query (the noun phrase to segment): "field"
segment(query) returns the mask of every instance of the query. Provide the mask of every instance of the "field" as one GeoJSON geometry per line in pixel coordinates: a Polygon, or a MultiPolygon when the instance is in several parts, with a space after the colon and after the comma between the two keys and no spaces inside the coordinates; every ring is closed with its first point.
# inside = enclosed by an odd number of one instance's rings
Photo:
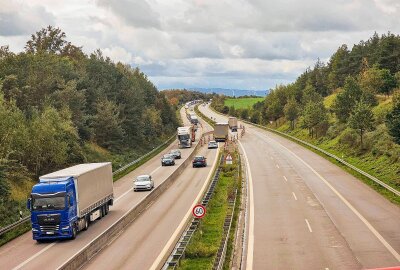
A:
{"type": "Polygon", "coordinates": [[[233,99],[235,98],[230,98],[225,100],[225,105],[229,107],[234,106],[236,110],[237,109],[243,109],[250,108],[256,103],[264,100],[266,98],[261,97],[259,98],[239,98],[233,99]]]}

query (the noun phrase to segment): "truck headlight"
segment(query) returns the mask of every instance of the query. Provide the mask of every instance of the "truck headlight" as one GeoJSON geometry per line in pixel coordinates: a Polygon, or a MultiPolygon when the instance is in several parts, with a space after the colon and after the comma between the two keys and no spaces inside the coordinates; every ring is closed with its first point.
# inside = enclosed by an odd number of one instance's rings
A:
{"type": "Polygon", "coordinates": [[[34,232],[38,232],[38,230],[34,228],[32,228],[33,233],[34,232]]]}

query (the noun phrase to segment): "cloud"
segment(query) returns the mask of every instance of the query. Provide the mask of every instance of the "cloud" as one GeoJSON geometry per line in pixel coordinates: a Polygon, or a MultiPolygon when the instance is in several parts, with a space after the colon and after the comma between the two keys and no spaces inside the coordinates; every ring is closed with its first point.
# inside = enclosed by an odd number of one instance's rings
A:
{"type": "Polygon", "coordinates": [[[53,14],[49,13],[44,7],[38,6],[28,6],[30,5],[13,1],[0,0],[0,4],[1,8],[0,13],[0,36],[15,36],[27,34],[30,34],[35,31],[39,30],[39,29],[48,25],[54,25],[55,22],[53,14]]]}
{"type": "Polygon", "coordinates": [[[159,16],[149,5],[146,0],[138,0],[134,1],[124,0],[113,1],[105,0],[98,0],[96,3],[101,7],[107,8],[111,10],[116,16],[120,17],[128,24],[135,27],[148,28],[159,28],[160,26],[159,16]]]}

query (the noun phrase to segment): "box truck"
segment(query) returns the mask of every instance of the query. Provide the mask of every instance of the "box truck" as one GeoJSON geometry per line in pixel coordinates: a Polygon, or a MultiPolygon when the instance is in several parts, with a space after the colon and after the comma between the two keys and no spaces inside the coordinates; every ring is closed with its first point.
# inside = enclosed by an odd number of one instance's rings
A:
{"type": "Polygon", "coordinates": [[[179,127],[177,128],[177,132],[178,146],[181,148],[190,148],[195,140],[195,131],[193,127],[191,126],[186,126],[184,127],[179,127]]]}
{"type": "Polygon", "coordinates": [[[238,124],[237,118],[235,117],[229,117],[228,122],[229,128],[230,128],[232,132],[237,132],[238,124]]]}
{"type": "Polygon", "coordinates": [[[228,123],[216,123],[214,129],[214,137],[215,141],[225,141],[228,139],[228,135],[229,129],[228,123]]]}
{"type": "Polygon", "coordinates": [[[39,183],[33,186],[27,205],[31,212],[31,219],[33,238],[39,242],[48,239],[74,239],[79,231],[86,230],[91,222],[108,214],[109,210],[109,206],[113,204],[114,195],[113,190],[113,186],[112,167],[110,162],[104,163],[95,163],[81,164],[51,173],[39,177],[39,183]]]}

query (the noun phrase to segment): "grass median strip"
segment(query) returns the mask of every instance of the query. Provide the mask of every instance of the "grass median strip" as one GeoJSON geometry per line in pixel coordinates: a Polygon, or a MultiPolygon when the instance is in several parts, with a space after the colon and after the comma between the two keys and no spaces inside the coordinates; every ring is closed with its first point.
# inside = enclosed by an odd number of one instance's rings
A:
{"type": "MultiPolygon", "coordinates": [[[[225,218],[228,212],[228,199],[234,196],[236,190],[240,184],[239,177],[239,169],[238,163],[239,161],[236,152],[231,154],[233,158],[233,164],[226,164],[222,165],[222,170],[213,195],[208,205],[206,215],[201,221],[199,226],[186,249],[184,259],[181,260],[180,265],[178,269],[211,269],[212,267],[223,236],[223,227],[225,218]]],[[[230,259],[230,254],[227,254],[227,258],[230,259]]],[[[228,154],[225,151],[225,156],[228,154]]],[[[234,230],[233,226],[231,230],[234,230]]]]}

